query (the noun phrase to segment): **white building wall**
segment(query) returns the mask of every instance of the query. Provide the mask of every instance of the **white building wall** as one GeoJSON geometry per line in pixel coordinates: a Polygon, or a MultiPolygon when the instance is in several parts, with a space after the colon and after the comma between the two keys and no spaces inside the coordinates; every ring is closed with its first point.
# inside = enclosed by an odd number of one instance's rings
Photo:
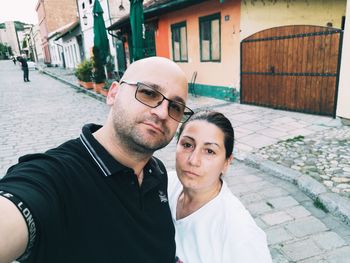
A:
{"type": "Polygon", "coordinates": [[[4,29],[0,29],[0,36],[1,42],[11,47],[12,50],[15,56],[16,56],[20,55],[20,51],[15,28],[15,25],[13,21],[7,21],[9,22],[5,22],[5,27],[4,29]]]}
{"type": "Polygon", "coordinates": [[[346,0],[335,0],[329,1],[321,0],[300,0],[288,1],[278,0],[276,1],[241,1],[241,16],[240,25],[235,25],[235,29],[236,31],[240,30],[240,36],[242,40],[253,34],[262,30],[278,26],[295,25],[306,25],[327,26],[328,22],[332,24],[334,28],[340,28],[342,19],[345,14],[345,10],[346,0]]]}
{"type": "Polygon", "coordinates": [[[66,68],[70,68],[73,69],[77,67],[77,66],[81,61],[79,53],[79,46],[75,36],[69,39],[64,41],[63,43],[66,68]]]}
{"type": "Polygon", "coordinates": [[[347,20],[346,18],[343,40],[342,56],[341,63],[340,76],[339,80],[338,95],[337,110],[336,112],[337,116],[341,117],[345,119],[350,120],[350,73],[349,75],[350,69],[350,3],[348,0],[347,4],[346,13],[347,20]]]}
{"type": "Polygon", "coordinates": [[[35,25],[32,30],[32,36],[35,48],[37,62],[44,62],[44,55],[43,50],[41,44],[41,37],[39,27],[38,25],[35,25]]]}
{"type": "Polygon", "coordinates": [[[63,66],[63,62],[60,55],[61,51],[62,42],[59,40],[54,40],[54,38],[53,36],[50,40],[49,38],[49,46],[51,57],[51,64],[54,66],[63,66]]]}
{"type": "MultiPolygon", "coordinates": [[[[86,59],[90,59],[92,55],[92,49],[94,44],[93,37],[94,39],[93,28],[93,15],[92,11],[94,2],[96,0],[77,0],[79,12],[81,28],[83,36],[84,47],[85,55],[86,59]],[[87,18],[87,23],[85,26],[83,18],[85,15],[87,18]]],[[[101,6],[104,12],[103,15],[105,23],[106,28],[112,24],[113,19],[111,14],[112,14],[115,19],[117,17],[115,9],[118,9],[119,5],[115,5],[115,1],[109,0],[100,0],[101,6]],[[113,5],[110,3],[114,3],[113,5]]],[[[114,58],[116,63],[116,50],[113,43],[113,39],[111,35],[110,36],[107,31],[107,36],[109,41],[110,53],[114,58]]],[[[129,6],[125,3],[130,1],[128,0],[124,0],[122,5],[129,6]]],[[[122,13],[125,14],[125,11],[122,13]]]]}

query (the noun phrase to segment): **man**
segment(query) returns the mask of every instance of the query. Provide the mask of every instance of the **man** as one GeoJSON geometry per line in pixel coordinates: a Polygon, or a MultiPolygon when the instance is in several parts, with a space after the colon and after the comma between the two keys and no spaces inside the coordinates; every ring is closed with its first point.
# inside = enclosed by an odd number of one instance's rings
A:
{"type": "Polygon", "coordinates": [[[180,122],[185,121],[194,113],[184,105],[187,98],[187,81],[185,75],[175,63],[165,58],[153,57],[135,62],[128,68],[119,84],[114,82],[109,91],[106,101],[111,108],[106,121],[102,127],[92,124],[84,126],[80,138],[66,142],[62,145],[43,154],[28,155],[20,158],[19,163],[9,169],[6,175],[0,182],[0,262],[9,262],[19,257],[21,262],[47,263],[70,262],[116,262],[159,263],[174,262],[175,254],[174,229],[167,199],[167,175],[163,164],[152,156],[153,152],[165,146],[171,141],[180,122]]]}
{"type": "Polygon", "coordinates": [[[30,82],[29,77],[29,71],[28,66],[27,59],[25,54],[23,54],[19,61],[20,62],[22,67],[23,73],[24,82],[30,82]]]}

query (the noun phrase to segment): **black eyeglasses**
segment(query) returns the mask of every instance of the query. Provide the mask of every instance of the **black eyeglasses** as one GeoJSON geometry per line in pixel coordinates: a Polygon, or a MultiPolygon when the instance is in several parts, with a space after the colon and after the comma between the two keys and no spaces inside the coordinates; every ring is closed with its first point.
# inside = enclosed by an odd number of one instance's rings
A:
{"type": "Polygon", "coordinates": [[[125,81],[120,81],[120,85],[124,83],[130,85],[136,86],[137,88],[135,94],[135,99],[143,104],[152,108],[156,108],[165,100],[169,101],[168,110],[168,115],[173,119],[178,122],[183,123],[187,121],[194,113],[193,111],[182,103],[168,99],[161,93],[152,87],[140,82],[134,83],[129,82],[125,81]]]}

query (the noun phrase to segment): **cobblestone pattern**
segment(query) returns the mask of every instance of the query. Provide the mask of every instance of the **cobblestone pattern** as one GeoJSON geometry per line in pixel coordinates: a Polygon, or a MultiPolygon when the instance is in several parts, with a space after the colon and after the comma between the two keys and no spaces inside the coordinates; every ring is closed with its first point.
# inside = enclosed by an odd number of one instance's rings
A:
{"type": "MultiPolygon", "coordinates": [[[[291,183],[269,175],[264,172],[249,167],[235,160],[225,178],[231,190],[245,205],[252,214],[259,226],[266,232],[270,249],[274,263],[292,262],[311,263],[334,263],[349,262],[350,254],[350,228],[338,219],[320,209],[316,208],[312,200],[291,183]]],[[[77,137],[83,124],[87,122],[103,123],[108,113],[108,106],[74,89],[38,72],[31,72],[31,83],[23,83],[21,70],[8,70],[13,65],[10,60],[7,65],[0,61],[0,80],[2,81],[0,97],[1,122],[2,126],[0,130],[0,176],[4,174],[6,168],[15,162],[19,156],[36,151],[44,151],[61,143],[68,139],[77,137]]],[[[245,119],[245,115],[238,115],[237,110],[246,115],[247,110],[256,108],[239,105],[223,106],[222,101],[208,100],[204,98],[190,98],[190,104],[196,108],[217,107],[233,119],[245,119]]],[[[156,154],[162,159],[169,170],[174,169],[175,145],[175,140],[156,154]]],[[[265,110],[258,108],[260,113],[265,110]]]]}
{"type": "Polygon", "coordinates": [[[350,126],[342,126],[340,127],[322,131],[306,137],[298,136],[261,149],[256,152],[257,155],[264,158],[311,176],[318,181],[321,182],[333,192],[338,193],[344,196],[350,197],[350,126]]]}
{"type": "Polygon", "coordinates": [[[236,161],[224,177],[233,193],[240,199],[253,216],[258,225],[264,230],[267,236],[268,243],[272,257],[274,263],[293,263],[297,262],[304,263],[348,263],[350,255],[350,230],[349,226],[339,220],[339,218],[333,216],[316,207],[314,202],[294,184],[250,167],[245,166],[236,161]]]}
{"type": "Polygon", "coordinates": [[[30,71],[30,78],[31,82],[24,83],[22,79],[22,72],[20,68],[8,68],[2,61],[0,75],[1,84],[0,101],[0,109],[1,113],[0,120],[1,124],[0,135],[0,178],[4,175],[8,167],[17,162],[18,158],[25,154],[37,152],[42,152],[48,149],[59,145],[68,139],[75,138],[80,134],[82,125],[88,122],[94,122],[102,124],[105,120],[107,116],[109,108],[105,103],[96,100],[88,96],[83,96],[76,90],[48,76],[41,74],[37,71],[30,71]]]}

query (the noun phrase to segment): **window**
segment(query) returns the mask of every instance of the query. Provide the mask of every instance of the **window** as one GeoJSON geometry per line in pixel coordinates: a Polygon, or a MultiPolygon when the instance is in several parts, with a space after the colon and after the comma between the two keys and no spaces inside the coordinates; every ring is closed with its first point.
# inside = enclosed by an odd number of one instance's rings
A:
{"type": "Polygon", "coordinates": [[[188,61],[187,54],[187,37],[186,26],[186,22],[183,22],[171,25],[172,37],[173,56],[173,60],[177,62],[186,62],[188,61]]]}
{"type": "Polygon", "coordinates": [[[82,5],[82,9],[85,9],[85,3],[83,1],[82,5]]]}
{"type": "Polygon", "coordinates": [[[220,35],[220,13],[215,14],[208,16],[199,18],[200,39],[200,43],[201,61],[220,61],[221,57],[221,52],[220,48],[221,44],[220,35]]]}
{"type": "Polygon", "coordinates": [[[91,5],[92,4],[92,0],[89,0],[89,4],[91,5]]]}

